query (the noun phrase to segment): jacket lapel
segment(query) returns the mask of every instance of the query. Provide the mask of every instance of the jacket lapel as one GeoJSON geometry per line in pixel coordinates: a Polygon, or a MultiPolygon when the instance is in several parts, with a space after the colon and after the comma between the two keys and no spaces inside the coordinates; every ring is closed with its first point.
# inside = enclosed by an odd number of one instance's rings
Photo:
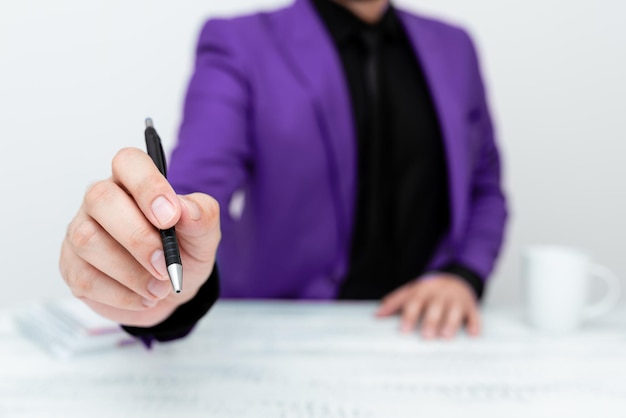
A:
{"type": "Polygon", "coordinates": [[[276,43],[287,61],[310,95],[329,163],[329,171],[338,219],[339,244],[345,249],[349,246],[348,238],[351,230],[355,191],[356,171],[356,148],[353,118],[347,85],[339,56],[327,31],[309,0],[297,0],[293,6],[283,10],[281,14],[274,16],[274,20],[270,26],[275,36],[276,43]]]}
{"type": "Polygon", "coordinates": [[[463,114],[458,98],[458,94],[454,91],[449,77],[451,69],[450,62],[445,59],[449,54],[441,37],[434,31],[433,24],[405,12],[399,11],[399,15],[402,20],[423,70],[432,94],[441,127],[447,163],[451,217],[451,236],[454,242],[462,235],[462,227],[464,223],[463,214],[466,213],[467,200],[463,191],[467,189],[464,184],[467,180],[467,162],[463,155],[463,146],[461,142],[463,133],[463,114]]]}

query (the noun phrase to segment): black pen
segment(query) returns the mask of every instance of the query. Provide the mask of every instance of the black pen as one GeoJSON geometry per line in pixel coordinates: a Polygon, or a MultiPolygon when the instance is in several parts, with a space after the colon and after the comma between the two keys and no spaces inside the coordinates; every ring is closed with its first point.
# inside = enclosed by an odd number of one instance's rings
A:
{"type": "MultiPolygon", "coordinates": [[[[179,248],[174,227],[164,230],[159,230],[161,237],[163,246],[163,250],[169,277],[175,292],[179,294],[182,290],[182,265],[179,248]]],[[[147,152],[163,176],[167,178],[165,156],[160,138],[155,130],[151,118],[145,120],[146,127],[145,132],[145,137],[147,152]]]]}

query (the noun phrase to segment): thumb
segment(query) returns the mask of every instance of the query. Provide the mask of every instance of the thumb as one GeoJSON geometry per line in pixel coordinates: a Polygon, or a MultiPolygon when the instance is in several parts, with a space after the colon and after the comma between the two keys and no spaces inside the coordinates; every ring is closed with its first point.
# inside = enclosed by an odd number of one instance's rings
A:
{"type": "Polygon", "coordinates": [[[188,255],[201,262],[212,262],[215,257],[215,252],[221,237],[219,208],[219,204],[215,199],[208,195],[203,193],[194,193],[178,197],[181,203],[181,216],[176,226],[177,237],[182,248],[188,255]]]}
{"type": "Polygon", "coordinates": [[[402,286],[385,297],[381,302],[380,306],[376,312],[376,316],[381,317],[386,317],[394,314],[401,310],[402,307],[409,294],[410,290],[408,286],[402,286]]]}

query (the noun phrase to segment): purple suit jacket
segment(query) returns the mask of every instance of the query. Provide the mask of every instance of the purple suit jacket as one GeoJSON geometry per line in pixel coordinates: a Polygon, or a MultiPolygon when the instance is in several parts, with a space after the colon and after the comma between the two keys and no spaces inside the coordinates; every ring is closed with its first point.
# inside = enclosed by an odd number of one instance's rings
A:
{"type": "MultiPolygon", "coordinates": [[[[222,239],[218,253],[223,297],[333,299],[347,270],[353,223],[356,185],[356,137],[348,89],[334,44],[309,0],[296,0],[294,5],[274,12],[207,21],[199,37],[195,70],[189,84],[178,143],[171,157],[169,179],[178,193],[203,192],[214,196],[221,205],[222,239]],[[233,218],[227,209],[234,192],[244,193],[245,203],[241,217],[233,218]]],[[[506,217],[505,201],[500,184],[500,163],[474,46],[465,31],[439,22],[398,11],[423,66],[440,120],[448,164],[451,226],[428,267],[432,270],[451,262],[459,262],[486,278],[490,273],[501,246],[506,217]]]]}

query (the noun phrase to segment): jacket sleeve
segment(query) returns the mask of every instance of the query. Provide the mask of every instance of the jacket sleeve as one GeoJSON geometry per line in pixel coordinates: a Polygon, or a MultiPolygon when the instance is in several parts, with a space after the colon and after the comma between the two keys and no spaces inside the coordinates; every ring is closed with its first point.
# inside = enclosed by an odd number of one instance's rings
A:
{"type": "Polygon", "coordinates": [[[232,21],[224,20],[209,20],[203,28],[197,45],[195,69],[189,83],[184,104],[183,118],[179,132],[178,142],[171,156],[168,178],[178,194],[197,192],[208,193],[220,203],[222,218],[228,212],[222,209],[227,206],[233,193],[245,183],[250,160],[249,132],[249,83],[243,71],[244,65],[235,51],[242,49],[236,47],[236,33],[232,28],[232,21]]]}
{"type": "Polygon", "coordinates": [[[470,82],[473,89],[473,94],[477,99],[467,115],[471,138],[472,160],[470,175],[469,200],[469,210],[464,231],[456,251],[456,256],[454,262],[469,269],[485,280],[492,271],[503,242],[505,227],[508,215],[505,197],[501,184],[501,157],[496,143],[493,125],[488,107],[485,89],[475,48],[469,36],[465,34],[468,45],[470,65],[470,82]]]}

